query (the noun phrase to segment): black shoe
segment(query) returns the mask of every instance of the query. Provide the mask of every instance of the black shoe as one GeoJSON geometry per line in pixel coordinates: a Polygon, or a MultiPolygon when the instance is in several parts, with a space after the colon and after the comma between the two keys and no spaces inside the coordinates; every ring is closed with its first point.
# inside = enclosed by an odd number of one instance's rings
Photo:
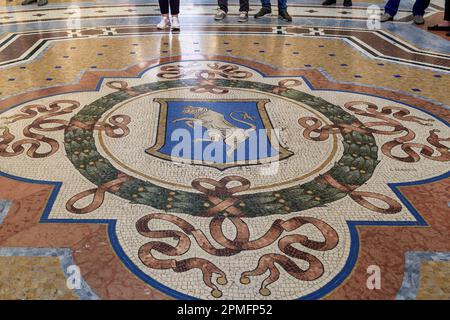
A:
{"type": "Polygon", "coordinates": [[[344,0],[343,5],[343,6],[348,7],[352,6],[352,1],[350,0],[344,0]]]}
{"type": "Polygon", "coordinates": [[[27,5],[37,2],[37,0],[25,0],[20,4],[23,5],[27,5]]]}
{"type": "Polygon", "coordinates": [[[255,20],[256,19],[260,18],[268,14],[271,14],[272,13],[271,8],[263,7],[254,15],[255,20]]]}
{"type": "Polygon", "coordinates": [[[292,22],[292,18],[286,10],[281,10],[283,11],[279,11],[279,13],[278,18],[284,21],[288,22],[292,22]]]}
{"type": "Polygon", "coordinates": [[[38,0],[38,6],[44,6],[48,4],[48,0],[38,0]]]}
{"type": "Polygon", "coordinates": [[[336,4],[336,0],[327,0],[323,2],[322,5],[324,5],[324,6],[336,4]]]}

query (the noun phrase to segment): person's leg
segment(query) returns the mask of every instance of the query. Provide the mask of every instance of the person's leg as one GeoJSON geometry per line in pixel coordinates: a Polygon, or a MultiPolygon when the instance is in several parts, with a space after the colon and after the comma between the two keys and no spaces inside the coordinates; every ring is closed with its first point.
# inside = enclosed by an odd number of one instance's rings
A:
{"type": "Polygon", "coordinates": [[[261,0],[262,7],[265,8],[271,9],[271,1],[269,0],[261,0]]]}
{"type": "Polygon", "coordinates": [[[170,27],[169,12],[169,0],[159,0],[160,11],[162,16],[162,17],[161,21],[157,24],[157,28],[160,29],[165,29],[169,27],[170,27]]]}
{"type": "Polygon", "coordinates": [[[180,0],[169,0],[170,4],[170,12],[172,16],[177,16],[179,14],[180,8],[180,0]]]}
{"type": "Polygon", "coordinates": [[[242,12],[248,12],[249,10],[249,0],[240,0],[239,3],[240,3],[240,7],[239,11],[242,12]]]}
{"type": "Polygon", "coordinates": [[[228,0],[218,0],[218,4],[220,9],[226,13],[228,12],[228,0]]]}
{"type": "Polygon", "coordinates": [[[170,8],[170,12],[172,17],[171,20],[171,29],[175,31],[181,30],[180,29],[180,25],[179,21],[178,16],[180,9],[179,10],[180,4],[180,0],[169,0],[170,8]]]}
{"type": "Polygon", "coordinates": [[[20,4],[24,5],[28,5],[31,4],[35,2],[37,2],[37,0],[25,0],[20,4]]]}
{"type": "Polygon", "coordinates": [[[262,7],[261,8],[255,15],[255,19],[261,18],[262,17],[268,14],[271,14],[271,4],[270,0],[261,0],[262,7]]]}
{"type": "Polygon", "coordinates": [[[249,2],[249,0],[241,0],[239,1],[240,5],[239,12],[240,12],[238,20],[238,22],[243,23],[248,21],[249,2]]]}
{"type": "Polygon", "coordinates": [[[344,6],[348,7],[352,6],[352,0],[344,0],[343,3],[344,6]]]}
{"type": "Polygon", "coordinates": [[[278,0],[278,7],[279,11],[278,18],[282,20],[287,22],[291,22],[292,20],[292,18],[287,11],[287,0],[278,0]]]}
{"type": "Polygon", "coordinates": [[[163,17],[168,17],[169,11],[169,0],[159,0],[160,11],[163,17]]]}
{"type": "Polygon", "coordinates": [[[336,4],[336,0],[326,0],[321,4],[325,6],[336,4]]]}
{"type": "Polygon", "coordinates": [[[397,14],[400,3],[400,0],[390,0],[386,3],[385,8],[385,13],[386,13],[393,17],[397,14]]]}
{"type": "Polygon", "coordinates": [[[287,0],[278,0],[278,7],[279,11],[287,11],[287,0]]]}
{"type": "Polygon", "coordinates": [[[430,0],[416,0],[416,1],[413,7],[413,16],[423,16],[425,13],[425,9],[428,8],[429,4],[430,4],[430,0]]]}
{"type": "MultiPolygon", "coordinates": [[[[446,0],[445,2],[444,15],[444,20],[446,21],[450,21],[450,1],[446,0]]],[[[449,35],[448,33],[447,36],[449,35]]]]}
{"type": "Polygon", "coordinates": [[[218,0],[218,4],[219,8],[216,13],[214,17],[214,18],[216,21],[220,21],[226,18],[228,10],[228,0],[218,0]]]}

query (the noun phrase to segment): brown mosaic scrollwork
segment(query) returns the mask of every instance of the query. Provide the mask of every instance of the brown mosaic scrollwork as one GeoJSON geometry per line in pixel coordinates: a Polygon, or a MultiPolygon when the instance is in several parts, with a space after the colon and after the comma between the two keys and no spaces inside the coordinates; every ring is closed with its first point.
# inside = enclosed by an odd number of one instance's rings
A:
{"type": "Polygon", "coordinates": [[[401,107],[387,106],[378,111],[378,106],[370,102],[358,101],[353,101],[345,103],[344,107],[358,115],[378,119],[382,121],[370,121],[362,123],[356,122],[350,124],[328,125],[324,126],[320,120],[313,117],[306,117],[298,119],[298,123],[304,128],[303,135],[307,139],[315,141],[322,141],[327,140],[330,134],[344,134],[354,131],[362,133],[369,133],[383,135],[391,135],[404,134],[383,144],[381,148],[383,154],[395,160],[406,162],[419,162],[422,156],[434,161],[450,161],[450,148],[442,144],[441,141],[450,141],[450,138],[442,138],[438,136],[439,130],[435,129],[429,131],[429,135],[427,141],[431,146],[421,143],[412,142],[416,137],[415,131],[405,126],[402,122],[412,122],[417,123],[423,126],[431,126],[434,119],[426,119],[410,115],[409,110],[401,107]],[[400,148],[404,152],[404,156],[395,155],[394,149],[400,148]],[[381,128],[386,127],[393,128],[389,131],[381,128]],[[366,106],[365,110],[359,108],[356,106],[366,106]],[[420,149],[419,153],[414,150],[414,148],[420,149]]]}
{"type": "Polygon", "coordinates": [[[126,81],[111,81],[106,83],[106,86],[112,89],[116,89],[114,90],[125,92],[131,96],[136,96],[140,94],[136,92],[131,89],[126,81]]]}
{"type": "Polygon", "coordinates": [[[192,75],[198,79],[198,85],[189,90],[196,93],[202,93],[225,94],[229,92],[228,89],[217,86],[214,81],[218,78],[231,79],[244,79],[252,77],[252,73],[244,70],[240,70],[238,66],[227,64],[222,64],[215,62],[217,63],[211,63],[207,65],[207,69],[203,68],[193,68],[197,65],[189,65],[185,66],[181,65],[173,65],[161,67],[160,71],[156,76],[163,79],[179,79],[188,77],[192,75]]]}
{"type": "Polygon", "coordinates": [[[246,221],[242,217],[241,209],[237,209],[234,205],[240,199],[233,194],[247,190],[250,184],[246,179],[235,176],[230,176],[217,181],[210,179],[196,179],[191,183],[195,188],[206,195],[207,199],[215,205],[210,211],[209,234],[221,247],[217,248],[208,238],[202,230],[198,229],[182,218],[163,213],[151,213],[138,220],[136,227],[139,233],[147,238],[158,239],[170,238],[178,240],[176,247],[161,241],[151,241],[141,246],[139,250],[139,257],[143,264],[150,268],[157,269],[171,269],[177,272],[184,272],[196,268],[202,271],[205,285],[211,289],[212,296],[218,298],[222,296],[222,292],[217,285],[213,283],[213,274],[219,274],[216,283],[224,286],[227,282],[226,274],[212,262],[203,258],[189,258],[181,260],[172,259],[158,259],[152,254],[152,250],[172,257],[184,255],[189,251],[191,243],[189,235],[195,239],[199,247],[207,253],[214,256],[232,256],[244,251],[264,249],[278,240],[278,247],[283,254],[275,253],[266,254],[261,257],[256,268],[241,274],[241,284],[250,284],[250,277],[264,274],[268,269],[270,274],[261,284],[260,295],[270,295],[269,285],[277,281],[280,275],[277,263],[290,275],[301,281],[312,281],[318,279],[324,272],[324,266],[318,257],[311,253],[295,248],[292,244],[300,244],[308,249],[320,251],[329,251],[336,247],[339,238],[337,232],[329,225],[320,219],[309,217],[296,217],[286,220],[276,219],[265,234],[251,241],[251,233],[246,221]],[[291,234],[281,237],[284,232],[292,232],[307,224],[313,225],[324,237],[324,241],[315,241],[302,234],[291,234]],[[153,220],[163,220],[173,224],[182,230],[152,230],[149,224],[153,220]],[[234,239],[230,239],[223,230],[225,220],[230,220],[235,229],[234,239]],[[303,271],[292,258],[308,261],[309,266],[303,271]],[[233,183],[238,186],[226,187],[228,183],[233,183]],[[213,189],[204,187],[207,182],[213,189]]]}
{"type": "Polygon", "coordinates": [[[275,94],[280,94],[287,91],[290,88],[298,86],[302,84],[301,81],[300,81],[296,79],[286,79],[278,82],[278,86],[277,86],[271,91],[275,94]]]}
{"type": "Polygon", "coordinates": [[[26,106],[20,109],[22,113],[2,119],[6,120],[5,124],[9,124],[33,118],[39,116],[23,129],[23,134],[26,138],[15,141],[15,135],[11,133],[7,126],[0,127],[4,131],[0,137],[0,157],[11,157],[20,155],[26,151],[27,156],[34,158],[44,158],[52,155],[59,150],[59,143],[55,140],[44,135],[42,132],[50,132],[63,130],[68,126],[68,121],[60,119],[53,119],[55,117],[71,113],[80,106],[79,102],[71,100],[60,100],[50,103],[48,107],[41,105],[32,105],[26,106]],[[45,145],[51,150],[43,152],[39,150],[45,145]],[[10,146],[13,151],[7,151],[10,146]],[[25,145],[29,145],[27,150],[25,145]]]}
{"type": "MultiPolygon", "coordinates": [[[[240,176],[228,176],[218,181],[214,180],[215,179],[203,178],[195,179],[192,183],[193,188],[201,192],[207,196],[209,202],[215,205],[207,210],[207,216],[213,216],[221,212],[229,213],[235,216],[241,216],[242,214],[241,210],[233,206],[239,199],[231,196],[235,193],[242,192],[248,190],[250,186],[250,181],[240,176]],[[226,187],[229,182],[237,182],[241,185],[230,188],[226,187]],[[214,189],[209,189],[203,185],[207,184],[214,187],[214,189]],[[222,200],[223,196],[227,199],[222,200]]],[[[209,203],[205,203],[205,207],[209,205],[209,203]]]]}
{"type": "MultiPolygon", "coordinates": [[[[427,119],[410,115],[410,111],[402,107],[386,106],[379,110],[377,105],[369,102],[359,101],[353,101],[345,103],[344,107],[357,115],[377,119],[377,121],[370,121],[362,122],[355,120],[350,123],[342,122],[338,124],[328,125],[324,125],[319,119],[312,117],[304,117],[299,119],[298,122],[304,129],[302,134],[306,139],[314,141],[324,141],[328,139],[331,134],[341,134],[342,136],[353,133],[388,135],[388,136],[404,134],[384,143],[381,148],[383,154],[395,160],[405,162],[419,162],[422,156],[435,161],[450,161],[450,155],[449,148],[441,143],[441,141],[450,141],[450,138],[442,138],[437,135],[438,129],[430,129],[427,141],[433,147],[420,143],[411,142],[416,138],[416,133],[411,129],[405,126],[402,122],[412,122],[424,126],[432,126],[433,119],[427,119]],[[405,154],[405,156],[400,156],[393,153],[395,148],[400,148],[405,154]],[[414,148],[420,148],[419,154],[414,148]],[[365,109],[360,107],[365,105],[365,109]],[[436,150],[439,154],[435,155],[436,150]]],[[[373,192],[357,191],[358,186],[346,185],[338,181],[329,174],[325,174],[321,179],[322,182],[348,194],[352,199],[360,205],[372,211],[385,214],[392,214],[400,212],[402,207],[396,200],[381,194],[373,192]],[[374,199],[385,203],[388,208],[383,208],[368,201],[367,199],[374,199]]]]}
{"type": "Polygon", "coordinates": [[[54,102],[50,103],[48,107],[41,105],[29,105],[20,109],[21,113],[8,117],[0,118],[4,124],[0,129],[4,131],[0,136],[0,157],[10,157],[17,156],[25,152],[30,158],[41,158],[48,157],[54,154],[59,150],[60,146],[59,142],[43,134],[45,132],[52,132],[66,130],[75,130],[79,128],[92,130],[105,131],[106,135],[113,138],[118,138],[123,137],[129,134],[129,130],[128,125],[131,121],[130,117],[125,115],[114,115],[105,121],[85,122],[74,120],[70,122],[62,119],[55,119],[55,117],[72,113],[74,110],[80,107],[80,102],[72,100],[59,100],[54,102]],[[23,129],[23,135],[27,138],[15,141],[16,137],[7,125],[17,122],[35,118],[37,115],[41,115],[35,119],[23,129]],[[43,152],[39,149],[44,149],[46,144],[48,151],[43,152]],[[29,145],[27,150],[25,145],[29,145]],[[11,151],[7,150],[10,146],[11,151]]]}
{"type": "Polygon", "coordinates": [[[397,213],[401,211],[402,207],[397,201],[385,195],[379,193],[363,191],[357,191],[356,189],[357,187],[342,185],[344,184],[340,183],[329,174],[324,174],[322,177],[323,181],[337,189],[348,194],[355,202],[364,207],[372,211],[385,214],[393,214],[397,213]],[[376,205],[368,201],[367,199],[375,199],[384,202],[387,206],[387,208],[383,208],[376,205]]]}
{"type": "Polygon", "coordinates": [[[115,115],[110,117],[107,121],[87,122],[83,122],[76,120],[72,120],[70,123],[70,127],[68,127],[68,131],[75,130],[79,128],[87,130],[91,130],[104,131],[107,136],[113,138],[121,138],[127,136],[130,132],[128,125],[131,121],[130,117],[126,115],[115,115]]]}
{"type": "Polygon", "coordinates": [[[117,178],[101,185],[99,187],[86,190],[77,194],[68,200],[66,204],[66,208],[69,212],[79,214],[84,214],[92,212],[98,209],[103,203],[105,195],[107,191],[115,191],[125,182],[129,180],[129,178],[126,174],[119,173],[117,178]],[[74,205],[81,200],[90,196],[93,195],[91,202],[87,205],[81,208],[78,208],[74,205]]]}
{"type": "MultiPolygon", "coordinates": [[[[292,232],[305,225],[310,224],[314,226],[324,236],[324,241],[318,241],[310,240],[307,236],[300,234],[292,234],[282,237],[278,242],[278,248],[286,255],[271,253],[261,256],[257,266],[254,270],[243,272],[240,281],[243,284],[249,284],[251,276],[259,276],[269,271],[269,276],[263,280],[260,290],[260,294],[266,296],[272,294],[267,287],[278,280],[280,276],[280,271],[276,264],[280,265],[288,274],[297,279],[303,281],[312,281],[321,277],[324,272],[324,267],[320,259],[310,253],[297,249],[292,245],[299,244],[309,249],[320,251],[329,251],[336,247],[339,238],[337,232],[329,225],[320,219],[309,217],[295,217],[284,221],[280,219],[275,221],[267,233],[257,241],[261,242],[267,240],[279,239],[283,232],[292,232]],[[299,267],[291,258],[299,259],[308,262],[309,266],[304,270],[299,267]]],[[[253,241],[249,243],[249,247],[253,246],[253,241]]]]}

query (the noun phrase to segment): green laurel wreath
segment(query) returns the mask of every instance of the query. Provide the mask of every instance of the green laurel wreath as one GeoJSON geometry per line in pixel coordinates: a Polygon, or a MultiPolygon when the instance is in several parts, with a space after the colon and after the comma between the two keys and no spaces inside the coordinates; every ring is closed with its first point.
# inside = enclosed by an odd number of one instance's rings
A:
{"type": "MultiPolygon", "coordinates": [[[[234,197],[239,199],[237,204],[246,217],[255,217],[276,214],[285,214],[317,207],[343,198],[348,194],[324,182],[320,175],[311,181],[291,187],[278,190],[274,192],[263,192],[234,197]]],[[[133,203],[141,204],[169,212],[183,213],[197,216],[204,216],[211,205],[205,194],[168,189],[137,178],[132,177],[115,190],[110,192],[133,203]]],[[[378,163],[378,148],[372,134],[353,131],[343,135],[342,142],[344,149],[343,155],[327,173],[337,182],[346,186],[350,185],[354,188],[362,185],[370,179],[378,163]]],[[[111,163],[98,152],[93,135],[94,131],[89,129],[73,128],[65,131],[64,143],[67,156],[77,170],[87,179],[95,185],[100,186],[117,178],[122,172],[114,167],[111,163]]],[[[118,104],[137,95],[174,88],[194,87],[199,85],[199,79],[181,79],[149,83],[115,92],[99,99],[83,108],[70,120],[88,124],[98,121],[109,110],[118,104]]],[[[324,115],[335,125],[346,124],[351,124],[358,121],[355,117],[338,106],[330,103],[323,99],[294,89],[289,88],[276,94],[305,104],[324,115]]],[[[276,86],[249,81],[215,79],[210,81],[218,87],[252,89],[264,92],[276,93],[276,86]]]]}

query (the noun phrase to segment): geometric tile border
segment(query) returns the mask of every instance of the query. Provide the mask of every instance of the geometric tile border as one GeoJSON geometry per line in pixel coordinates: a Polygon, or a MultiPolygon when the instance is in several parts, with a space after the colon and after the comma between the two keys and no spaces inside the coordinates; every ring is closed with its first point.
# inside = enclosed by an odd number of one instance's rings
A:
{"type": "Polygon", "coordinates": [[[420,268],[422,262],[431,261],[450,261],[450,253],[426,252],[406,252],[405,257],[404,276],[402,285],[396,297],[397,300],[415,300],[418,292],[420,279],[420,268]]]}
{"type": "MultiPolygon", "coordinates": [[[[361,28],[329,27],[320,27],[320,33],[316,34],[316,28],[305,26],[285,26],[281,34],[293,37],[333,38],[343,40],[357,50],[362,52],[369,57],[406,65],[420,66],[429,69],[440,71],[450,71],[450,55],[446,53],[441,53],[420,49],[403,41],[403,40],[384,30],[369,30],[361,28]]],[[[39,59],[40,55],[54,42],[74,39],[83,39],[96,38],[100,39],[127,36],[140,36],[160,34],[159,30],[150,25],[128,26],[119,25],[113,28],[99,26],[79,29],[78,34],[74,36],[71,29],[66,29],[26,32],[16,32],[8,34],[5,40],[0,42],[0,49],[2,53],[0,57],[0,67],[2,68],[19,63],[39,59]]],[[[185,34],[225,35],[235,33],[237,28],[232,26],[207,25],[203,26],[187,26],[183,29],[185,34]]],[[[239,27],[243,35],[272,35],[274,31],[274,26],[246,25],[239,27]]],[[[282,27],[278,26],[276,30],[282,27]]]]}

